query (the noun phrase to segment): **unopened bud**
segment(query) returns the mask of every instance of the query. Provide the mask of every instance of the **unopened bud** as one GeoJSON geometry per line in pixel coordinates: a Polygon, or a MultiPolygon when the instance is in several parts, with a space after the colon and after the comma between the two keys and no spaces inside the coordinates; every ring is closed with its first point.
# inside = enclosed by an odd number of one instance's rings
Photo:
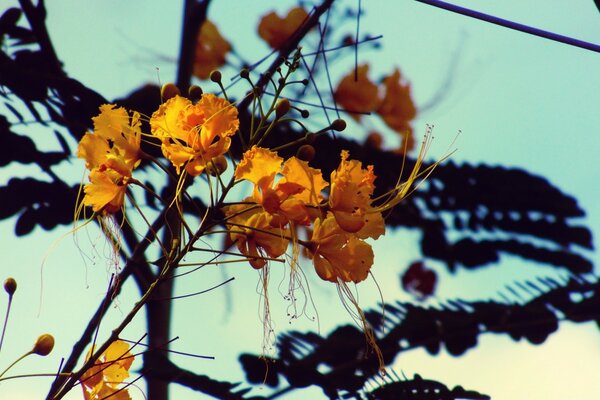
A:
{"type": "Polygon", "coordinates": [[[342,119],[337,119],[332,122],[331,127],[334,130],[339,132],[344,131],[347,125],[346,122],[342,119]]]}
{"type": "Polygon", "coordinates": [[[216,83],[220,83],[222,78],[221,72],[217,70],[213,70],[210,74],[210,80],[216,83]]]}
{"type": "Polygon", "coordinates": [[[308,118],[310,114],[308,110],[304,109],[302,110],[300,110],[301,116],[304,118],[308,118]]]}
{"type": "Polygon", "coordinates": [[[199,100],[202,96],[203,92],[200,86],[196,85],[191,85],[188,90],[188,98],[194,102],[199,100]]]}
{"type": "Polygon", "coordinates": [[[305,86],[307,86],[309,84],[309,80],[308,79],[304,79],[300,82],[305,86]]]}
{"type": "Polygon", "coordinates": [[[163,101],[165,101],[176,96],[181,94],[179,88],[173,83],[167,83],[162,86],[161,91],[161,97],[163,101]]]}
{"type": "Polygon", "coordinates": [[[16,290],[17,286],[16,280],[14,278],[10,277],[4,281],[4,290],[9,294],[7,295],[12,296],[16,290]]]}
{"type": "Polygon", "coordinates": [[[288,113],[291,107],[289,100],[285,98],[282,98],[277,104],[275,109],[276,113],[276,118],[278,119],[282,117],[288,113]]]}
{"type": "Polygon", "coordinates": [[[370,132],[367,137],[366,139],[366,143],[369,147],[377,149],[381,149],[383,141],[382,135],[377,132],[370,132]]]}
{"type": "Polygon", "coordinates": [[[248,79],[249,77],[249,70],[247,68],[243,68],[240,72],[240,77],[244,79],[248,79]]]}
{"type": "Polygon", "coordinates": [[[42,334],[37,340],[32,351],[32,352],[41,356],[46,356],[52,352],[54,345],[55,341],[53,336],[49,334],[42,334]]]}
{"type": "Polygon", "coordinates": [[[355,42],[354,37],[350,35],[346,35],[342,40],[342,45],[345,46],[350,46],[355,44],[355,42]]]}
{"type": "Polygon", "coordinates": [[[210,175],[215,176],[222,173],[227,170],[228,164],[226,158],[222,155],[212,159],[210,163],[207,164],[206,170],[210,175]]]}
{"type": "Polygon", "coordinates": [[[298,148],[296,155],[297,158],[304,161],[309,162],[313,160],[316,154],[316,152],[315,147],[309,144],[304,144],[298,148]]]}

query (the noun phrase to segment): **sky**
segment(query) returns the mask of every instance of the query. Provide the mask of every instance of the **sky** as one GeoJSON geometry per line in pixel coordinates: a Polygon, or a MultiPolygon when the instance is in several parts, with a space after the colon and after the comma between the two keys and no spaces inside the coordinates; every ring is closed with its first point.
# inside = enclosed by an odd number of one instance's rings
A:
{"type": "MultiPolygon", "coordinates": [[[[434,124],[435,139],[429,156],[434,159],[443,155],[460,130],[453,161],[519,167],[548,178],[555,186],[576,197],[587,215],[580,222],[596,230],[600,225],[599,181],[600,171],[596,161],[600,143],[595,137],[600,127],[600,79],[597,74],[600,54],[533,37],[414,2],[362,1],[365,12],[360,31],[381,36],[381,51],[366,50],[360,55],[371,62],[371,77],[383,76],[398,66],[409,81],[420,112],[413,124],[417,133],[423,133],[427,124],[434,124]]],[[[111,270],[106,261],[109,250],[94,229],[80,231],[74,238],[68,226],[48,233],[37,228],[32,236],[14,238],[14,219],[0,222],[2,277],[14,276],[19,284],[0,360],[0,369],[30,348],[39,334],[51,331],[58,342],[50,358],[31,357],[15,367],[13,373],[53,372],[69,350],[105,292],[111,270]]],[[[180,31],[181,5],[157,1],[135,2],[54,0],[48,4],[48,28],[67,72],[110,99],[120,97],[144,83],[166,82],[174,78],[180,31]]],[[[443,352],[434,358],[419,350],[403,353],[392,368],[399,374],[414,374],[490,394],[495,399],[583,399],[600,392],[600,331],[592,324],[565,324],[540,347],[491,335],[481,335],[478,347],[457,358],[443,352]]],[[[215,357],[214,361],[173,356],[183,366],[219,379],[244,381],[236,356],[241,352],[261,353],[262,329],[258,314],[257,275],[249,266],[236,265],[223,268],[207,268],[176,284],[177,294],[195,292],[215,285],[232,276],[236,278],[227,288],[176,302],[172,332],[179,337],[172,349],[215,357]]],[[[456,4],[600,45],[600,14],[591,0],[537,2],[466,0],[456,4]]],[[[561,273],[505,256],[494,266],[481,273],[446,275],[441,264],[430,263],[442,276],[434,303],[447,298],[479,298],[516,280],[561,273]]],[[[258,18],[273,7],[267,0],[249,2],[214,0],[208,13],[244,60],[257,60],[269,51],[255,36],[258,18]]],[[[271,302],[276,330],[327,331],[351,320],[340,304],[334,286],[309,277],[320,325],[309,318],[317,314],[309,307],[306,318],[290,321],[286,314],[287,303],[274,290],[271,302]]],[[[374,244],[377,259],[373,268],[386,300],[411,299],[397,285],[397,274],[418,256],[418,232],[392,231],[374,244]]],[[[43,398],[48,388],[49,378],[29,378],[0,383],[2,398],[21,399],[43,398]]],[[[136,299],[137,289],[128,282],[103,325],[106,334],[126,314],[136,299]]],[[[365,309],[380,300],[372,281],[359,285],[360,301],[365,309]]],[[[58,169],[75,182],[83,179],[83,164],[76,160],[58,169]]],[[[19,165],[0,170],[0,181],[38,172],[19,165]]],[[[135,341],[143,332],[143,315],[138,316],[124,334],[135,341]]],[[[351,69],[353,58],[341,57],[331,69],[340,75],[351,69]]],[[[173,387],[173,398],[200,399],[204,396],[173,387]]],[[[351,124],[344,135],[365,135],[358,126],[351,124]]],[[[308,392],[300,391],[285,398],[306,398],[308,392]]],[[[278,2],[277,10],[286,11],[291,2],[278,2]]],[[[74,390],[68,399],[81,399],[81,392],[74,390]]],[[[232,68],[223,70],[225,78],[236,72],[232,68]]],[[[586,253],[598,265],[598,253],[586,253]]],[[[131,390],[133,399],[142,399],[141,393],[131,390]]],[[[356,1],[344,1],[343,6],[356,6],[356,1]]],[[[0,311],[7,301],[0,296],[0,311]]],[[[393,135],[385,143],[396,145],[393,135]]]]}

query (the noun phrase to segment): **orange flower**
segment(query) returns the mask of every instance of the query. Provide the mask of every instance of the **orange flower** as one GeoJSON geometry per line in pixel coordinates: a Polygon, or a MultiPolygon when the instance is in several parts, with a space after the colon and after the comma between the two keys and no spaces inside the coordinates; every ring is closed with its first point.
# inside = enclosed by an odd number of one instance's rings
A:
{"type": "MultiPolygon", "coordinates": [[[[85,400],[97,400],[106,398],[110,396],[111,399],[124,400],[131,400],[127,390],[118,388],[129,375],[129,370],[132,364],[134,358],[129,351],[129,345],[123,341],[117,340],[111,344],[91,368],[90,368],[82,375],[80,379],[83,389],[85,400]]],[[[88,353],[88,359],[92,352],[93,349],[88,353]]]]}
{"type": "Polygon", "coordinates": [[[335,101],[345,109],[356,121],[360,121],[361,117],[361,113],[371,112],[377,110],[381,102],[378,91],[377,85],[370,81],[368,77],[369,66],[366,64],[358,67],[356,81],[354,71],[345,76],[340,82],[334,94],[335,101]]]}
{"type": "Polygon", "coordinates": [[[230,43],[222,37],[216,25],[207,19],[203,24],[199,32],[196,44],[195,60],[193,74],[200,79],[207,79],[211,71],[224,65],[226,62],[225,56],[231,49],[230,43]]]}
{"type": "Polygon", "coordinates": [[[271,48],[276,49],[281,48],[286,41],[293,35],[307,18],[308,16],[307,12],[302,7],[295,7],[290,10],[285,18],[279,17],[275,12],[271,12],[263,16],[260,21],[258,28],[258,33],[260,37],[268,43],[271,48]]]}
{"type": "Polygon", "coordinates": [[[382,102],[377,112],[389,127],[403,136],[404,140],[409,142],[402,147],[411,150],[414,146],[414,139],[412,136],[412,128],[409,122],[416,117],[417,110],[411,97],[410,88],[410,84],[406,83],[402,84],[400,71],[396,68],[393,74],[384,78],[385,94],[382,102]]]}
{"type": "Polygon", "coordinates": [[[352,234],[348,233],[341,228],[333,215],[329,213],[325,219],[315,219],[314,229],[309,248],[314,264],[315,269],[320,278],[327,281],[336,282],[340,281],[357,283],[366,279],[374,259],[374,254],[370,245],[352,234]]]}
{"type": "Polygon", "coordinates": [[[341,153],[341,160],[337,169],[331,173],[331,186],[329,200],[329,208],[332,212],[337,222],[344,231],[357,234],[361,238],[371,237],[376,239],[385,233],[385,227],[381,213],[373,210],[371,204],[371,197],[375,188],[374,181],[376,177],[373,171],[373,166],[369,166],[363,170],[361,161],[355,160],[348,160],[349,152],[344,149],[341,153]]]}
{"type": "Polygon", "coordinates": [[[134,112],[131,117],[124,108],[117,108],[113,105],[106,104],[100,107],[100,114],[93,118],[94,124],[94,133],[86,133],[79,143],[77,156],[84,159],[87,167],[90,171],[90,183],[85,185],[83,205],[92,206],[93,212],[114,213],[123,206],[126,187],[131,178],[132,172],[139,164],[139,159],[141,135],[140,113],[134,112]]]}
{"type": "Polygon", "coordinates": [[[328,184],[323,180],[320,170],[309,167],[307,162],[291,157],[282,165],[283,159],[274,152],[267,149],[254,146],[246,152],[237,167],[235,173],[236,179],[245,179],[255,184],[251,200],[262,205],[264,210],[271,216],[271,224],[276,227],[286,225],[290,220],[300,224],[307,225],[311,222],[306,205],[317,206],[323,199],[321,192],[328,184]],[[279,172],[282,176],[275,185],[275,178],[279,172]]]}
{"type": "Polygon", "coordinates": [[[172,162],[178,173],[184,164],[187,172],[193,176],[199,175],[213,159],[222,155],[229,149],[232,135],[236,132],[239,126],[238,113],[236,107],[227,101],[212,94],[204,94],[198,103],[194,104],[188,99],[178,96],[173,97],[161,105],[157,111],[153,113],[150,122],[152,134],[161,139],[163,154],[172,162]]]}
{"type": "Polygon", "coordinates": [[[253,268],[258,269],[262,268],[266,265],[266,261],[262,258],[264,254],[272,258],[277,258],[284,254],[287,249],[289,241],[290,233],[289,229],[282,229],[271,225],[269,215],[258,207],[253,207],[243,203],[235,205],[224,207],[224,213],[229,217],[228,222],[230,223],[229,232],[231,240],[235,242],[241,253],[249,257],[249,261],[253,268]]]}

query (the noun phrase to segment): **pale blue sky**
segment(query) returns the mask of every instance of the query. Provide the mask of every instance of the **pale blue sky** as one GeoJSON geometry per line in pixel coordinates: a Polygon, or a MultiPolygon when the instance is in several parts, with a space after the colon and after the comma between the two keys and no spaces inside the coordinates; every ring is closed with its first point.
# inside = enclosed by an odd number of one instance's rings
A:
{"type": "MultiPolygon", "coordinates": [[[[417,105],[427,105],[444,82],[454,54],[459,54],[451,85],[434,107],[420,114],[413,126],[420,135],[428,122],[436,126],[431,158],[441,157],[460,129],[454,161],[521,167],[549,178],[555,185],[576,197],[588,216],[580,221],[593,229],[600,226],[599,171],[595,155],[600,154],[600,142],[596,137],[600,128],[600,79],[598,74],[600,55],[494,26],[412,1],[362,1],[367,14],[361,21],[361,31],[383,35],[381,52],[365,51],[361,56],[371,60],[372,78],[389,73],[397,65],[412,85],[417,105]]],[[[55,372],[61,356],[65,356],[104,293],[110,271],[103,257],[107,250],[94,231],[78,235],[79,250],[70,235],[53,245],[68,229],[55,230],[49,234],[38,229],[29,237],[1,241],[3,276],[13,275],[19,283],[10,325],[0,359],[0,368],[30,347],[39,333],[48,331],[56,335],[57,347],[51,358],[25,360],[14,373],[55,372]],[[88,258],[92,253],[91,242],[99,254],[88,258]]],[[[106,0],[102,2],[48,1],[49,29],[67,72],[110,99],[121,96],[144,83],[157,83],[157,67],[162,83],[173,79],[180,31],[181,7],[178,2],[106,0]]],[[[542,346],[517,344],[504,337],[482,336],[478,347],[458,359],[444,353],[434,358],[419,350],[401,355],[394,370],[410,376],[414,373],[452,385],[458,384],[490,394],[496,399],[583,399],[600,392],[600,333],[592,324],[566,324],[542,346]]],[[[260,353],[262,330],[258,317],[257,275],[248,265],[227,266],[226,273],[237,278],[231,285],[233,308],[230,315],[224,290],[176,302],[173,335],[181,336],[172,349],[217,357],[214,361],[174,357],[186,367],[221,379],[244,380],[236,357],[241,351],[260,353]]],[[[600,15],[591,0],[534,2],[478,0],[464,1],[457,4],[580,39],[600,44],[600,15]]],[[[270,1],[213,1],[209,14],[240,54],[251,61],[261,58],[268,49],[254,37],[258,17],[270,8],[270,1]]],[[[548,269],[503,256],[501,268],[492,268],[481,274],[460,274],[455,277],[442,276],[438,298],[475,297],[513,281],[551,273],[548,269]]],[[[397,287],[397,273],[419,255],[415,232],[391,232],[376,244],[375,272],[386,300],[409,299],[397,287]]],[[[351,321],[339,303],[334,286],[309,277],[323,334],[339,323],[351,321]]],[[[49,381],[43,377],[0,384],[2,398],[37,399],[45,395],[49,381]]],[[[200,291],[223,281],[222,272],[215,268],[206,268],[188,280],[177,282],[178,294],[200,291]]],[[[273,289],[272,313],[277,329],[317,330],[316,324],[305,318],[288,323],[285,302],[273,289]]],[[[138,291],[130,282],[103,326],[106,333],[126,314],[138,291]]],[[[368,307],[379,299],[371,281],[359,285],[361,305],[368,307]]],[[[78,181],[84,175],[82,163],[74,161],[58,169],[78,181]]],[[[12,175],[38,172],[17,167],[0,171],[2,183],[12,175]]],[[[136,340],[143,332],[143,321],[139,317],[126,333],[136,340]]],[[[0,223],[0,237],[12,238],[14,219],[0,223]]],[[[334,67],[338,73],[350,70],[353,59],[347,56],[334,67]]],[[[183,390],[173,389],[178,398],[205,398],[183,390]]],[[[364,135],[356,126],[350,125],[345,135],[364,135]]],[[[81,399],[81,393],[75,389],[70,398],[81,399]]],[[[277,9],[286,11],[290,2],[285,1],[277,9]]],[[[288,398],[307,398],[300,392],[288,398]]],[[[344,1],[342,5],[355,5],[356,1],[344,1]]],[[[598,264],[600,257],[587,253],[598,264]]],[[[133,399],[143,398],[132,390],[133,399]]],[[[442,265],[432,264],[441,273],[442,265]]]]}

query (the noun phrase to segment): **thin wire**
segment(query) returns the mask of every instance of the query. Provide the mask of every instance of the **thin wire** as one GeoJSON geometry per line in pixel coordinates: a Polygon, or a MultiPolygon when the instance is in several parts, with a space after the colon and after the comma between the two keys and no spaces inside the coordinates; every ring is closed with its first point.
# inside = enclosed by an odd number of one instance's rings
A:
{"type": "Polygon", "coordinates": [[[416,0],[416,1],[477,19],[492,23],[501,26],[551,40],[592,51],[600,53],[600,45],[572,38],[511,21],[500,18],[441,1],[437,0],[416,0]]]}

